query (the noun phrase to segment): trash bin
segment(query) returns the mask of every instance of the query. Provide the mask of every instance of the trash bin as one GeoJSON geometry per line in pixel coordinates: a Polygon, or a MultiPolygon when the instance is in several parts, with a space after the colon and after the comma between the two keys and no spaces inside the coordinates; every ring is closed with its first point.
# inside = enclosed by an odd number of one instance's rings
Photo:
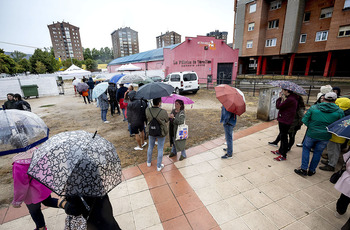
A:
{"type": "Polygon", "coordinates": [[[24,96],[24,98],[29,98],[31,96],[39,97],[38,92],[38,86],[36,85],[22,85],[21,88],[23,92],[24,96]]]}
{"type": "Polygon", "coordinates": [[[281,88],[277,87],[271,87],[267,88],[261,88],[259,91],[259,100],[257,114],[257,118],[266,121],[268,121],[276,119],[278,114],[278,110],[276,107],[276,101],[279,97],[279,93],[281,92],[281,88]]]}

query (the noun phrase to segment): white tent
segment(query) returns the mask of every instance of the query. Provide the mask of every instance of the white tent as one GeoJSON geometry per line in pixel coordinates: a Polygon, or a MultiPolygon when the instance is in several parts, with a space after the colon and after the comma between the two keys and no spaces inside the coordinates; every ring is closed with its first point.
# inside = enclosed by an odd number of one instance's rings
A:
{"type": "Polygon", "coordinates": [[[128,64],[123,65],[116,69],[116,71],[130,71],[141,70],[141,68],[130,63],[128,64]]]}
{"type": "Polygon", "coordinates": [[[67,79],[73,79],[73,77],[80,78],[82,78],[84,76],[88,77],[87,76],[91,75],[91,72],[89,71],[87,71],[73,64],[66,70],[58,73],[64,80],[67,79]]]}

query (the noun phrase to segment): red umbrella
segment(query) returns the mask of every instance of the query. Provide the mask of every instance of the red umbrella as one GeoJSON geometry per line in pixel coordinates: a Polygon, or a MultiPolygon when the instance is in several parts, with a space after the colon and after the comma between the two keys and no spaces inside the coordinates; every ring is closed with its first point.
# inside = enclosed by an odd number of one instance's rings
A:
{"type": "Polygon", "coordinates": [[[246,107],[245,100],[243,92],[242,92],[238,89],[225,84],[223,84],[216,87],[215,86],[216,97],[223,105],[227,111],[240,115],[244,113],[246,111],[246,107]]]}

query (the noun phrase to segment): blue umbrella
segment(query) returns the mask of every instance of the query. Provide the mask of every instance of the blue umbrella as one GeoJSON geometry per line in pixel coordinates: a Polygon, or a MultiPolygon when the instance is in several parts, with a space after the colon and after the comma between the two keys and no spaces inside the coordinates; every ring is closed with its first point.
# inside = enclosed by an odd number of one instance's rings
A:
{"type": "Polygon", "coordinates": [[[92,96],[93,99],[97,98],[103,93],[107,90],[108,86],[108,82],[102,82],[104,83],[100,83],[94,87],[93,91],[92,96]]]}
{"type": "Polygon", "coordinates": [[[117,84],[117,82],[126,74],[116,74],[118,75],[114,75],[109,81],[111,83],[117,84]]]}
{"type": "Polygon", "coordinates": [[[328,132],[332,133],[340,137],[341,137],[345,138],[350,139],[350,115],[349,115],[345,117],[339,120],[338,120],[327,127],[328,132]]]}

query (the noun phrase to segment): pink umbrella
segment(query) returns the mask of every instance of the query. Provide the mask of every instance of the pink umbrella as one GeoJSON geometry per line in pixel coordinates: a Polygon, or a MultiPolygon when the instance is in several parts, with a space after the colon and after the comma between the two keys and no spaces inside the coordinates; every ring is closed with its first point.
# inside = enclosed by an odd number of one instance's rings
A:
{"type": "Polygon", "coordinates": [[[178,101],[178,99],[183,101],[185,105],[186,104],[192,104],[194,103],[190,98],[176,94],[171,94],[171,95],[166,97],[162,97],[162,103],[174,104],[177,99],[178,101]]]}

